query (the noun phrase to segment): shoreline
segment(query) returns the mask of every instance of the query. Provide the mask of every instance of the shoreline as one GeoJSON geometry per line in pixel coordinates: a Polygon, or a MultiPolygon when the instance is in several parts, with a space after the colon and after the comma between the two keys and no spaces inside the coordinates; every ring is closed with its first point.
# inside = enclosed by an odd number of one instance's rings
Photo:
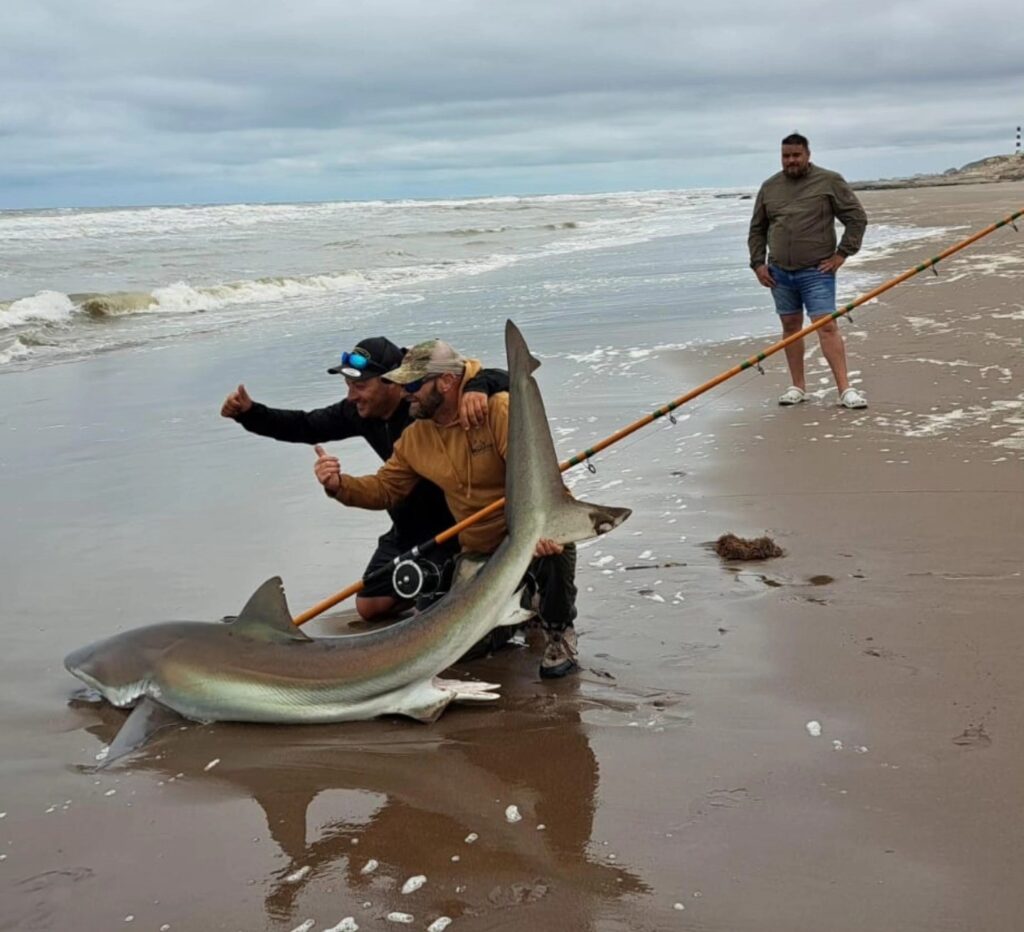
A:
{"type": "MultiPolygon", "coordinates": [[[[937,921],[959,928],[1013,929],[1021,902],[1008,886],[1021,867],[1016,776],[1023,764],[1024,690],[1016,674],[1024,654],[1017,613],[1024,586],[1017,549],[1024,492],[1024,394],[1018,374],[1024,245],[1010,229],[940,263],[938,277],[917,277],[855,312],[855,324],[842,323],[854,383],[865,386],[871,407],[862,413],[836,407],[834,385],[811,335],[807,375],[819,385],[808,404],[780,410],[774,400],[786,383],[782,353],[764,363],[769,376],[745,379],[726,403],[711,405],[717,455],[694,471],[704,533],[770,534],[787,550],[783,559],[720,566],[736,580],[727,598],[703,603],[733,651],[728,681],[693,692],[694,714],[715,719],[737,738],[755,720],[773,732],[786,751],[759,749],[772,763],[753,766],[751,783],[798,827],[816,859],[789,852],[788,868],[823,890],[843,875],[843,889],[826,898],[833,908],[855,889],[876,898],[872,908],[850,900],[851,919],[829,927],[931,929],[937,921]],[[811,738],[803,726],[820,721],[823,737],[811,738]],[[985,807],[974,804],[982,785],[985,807]]],[[[864,198],[870,219],[915,216],[920,224],[987,226],[1005,195],[1024,201],[1024,184],[998,189],[906,190],[864,198]]],[[[755,849],[787,830],[781,822],[752,815],[734,826],[755,849]]],[[[922,260],[913,245],[871,263],[889,277],[922,260]]],[[[758,897],[773,897],[756,856],[748,861],[758,897]]],[[[714,352],[683,354],[682,358],[708,367],[714,352]]]]}
{"type": "MultiPolygon", "coordinates": [[[[445,914],[461,932],[501,927],[653,932],[686,927],[737,932],[931,932],[938,927],[1016,932],[1020,911],[1018,775],[1024,763],[1020,542],[1024,406],[1020,368],[1024,244],[1005,229],[886,294],[841,325],[870,409],[842,411],[817,353],[810,353],[811,401],[791,410],[774,403],[787,382],[781,353],[745,372],[596,459],[597,474],[576,467],[578,497],[633,508],[633,518],[608,538],[579,547],[581,675],[570,682],[540,682],[536,644],[459,667],[457,674],[503,684],[492,708],[452,709],[432,726],[391,719],[337,726],[192,725],[170,732],[125,766],[92,773],[95,755],[123,723],[124,713],[75,701],[59,656],[97,636],[162,618],[205,618],[237,610],[245,594],[272,572],[284,576],[293,611],[358,576],[382,518],[327,507],[311,481],[309,451],[246,436],[216,414],[223,394],[246,372],[255,397],[284,406],[333,400],[319,360],[324,335],[264,341],[212,337],[165,349],[25,372],[9,384],[17,407],[3,464],[17,481],[8,486],[9,638],[5,671],[0,846],[11,893],[1,901],[0,927],[121,926],[129,914],[139,926],[180,930],[328,927],[347,915],[375,928],[395,909],[415,915],[418,928],[445,914]],[[787,555],[761,563],[727,564],[704,545],[724,532],[774,536],[787,555]],[[428,884],[405,896],[402,882],[421,874],[428,884]]],[[[771,343],[750,337],[695,345],[631,357],[627,340],[607,336],[596,360],[576,361],[571,328],[614,320],[625,335],[659,333],[665,346],[688,343],[683,317],[659,313],[702,296],[677,279],[663,289],[635,285],[637,269],[653,282],[673,272],[678,241],[601,255],[601,292],[563,292],[557,310],[525,322],[546,363],[539,372],[561,453],[572,452],[771,343]]],[[[864,197],[871,221],[982,228],[1024,187],[884,191],[864,197]]],[[[473,290],[408,312],[424,327],[455,320],[470,343],[487,350],[494,321],[474,311],[480,296],[473,290]]],[[[917,241],[860,264],[885,277],[917,263],[933,241],[917,241]]],[[[473,284],[504,314],[522,282],[511,273],[473,284]]],[[[371,470],[374,458],[358,445],[340,447],[346,465],[371,470]]],[[[579,284],[571,260],[545,269],[546,280],[579,284]]],[[[775,320],[767,292],[760,293],[765,321],[775,320]]]]}

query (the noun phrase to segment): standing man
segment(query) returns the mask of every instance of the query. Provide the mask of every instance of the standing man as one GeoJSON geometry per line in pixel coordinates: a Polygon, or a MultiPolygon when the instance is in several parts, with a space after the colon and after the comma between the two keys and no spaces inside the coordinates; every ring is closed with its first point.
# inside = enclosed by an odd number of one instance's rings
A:
{"type": "MultiPolygon", "coordinates": [[[[398,368],[385,374],[387,380],[401,385],[409,399],[411,416],[416,419],[404,432],[386,463],[373,475],[358,477],[342,474],[339,460],[318,447],[315,474],[328,496],[345,505],[370,509],[393,508],[405,499],[418,482],[428,479],[442,489],[452,513],[459,522],[505,496],[509,394],[493,394],[488,401],[488,417],[484,426],[463,430],[459,423],[460,402],[466,387],[480,372],[480,362],[463,357],[444,341],[431,340],[411,348],[398,368]]],[[[528,573],[536,582],[537,610],[548,642],[539,670],[542,677],[557,678],[578,671],[575,628],[575,547],[541,538],[528,573]]],[[[488,555],[494,552],[507,534],[503,509],[463,530],[459,540],[463,551],[488,555]]]]}
{"type": "MultiPolygon", "coordinates": [[[[412,420],[410,401],[399,385],[384,381],[380,376],[401,364],[405,351],[383,336],[363,340],[350,352],[342,353],[339,364],[328,369],[328,373],[345,377],[348,397],[332,405],[311,411],[275,409],[253,401],[242,384],[227,397],[221,409],[222,416],[238,421],[247,431],[283,441],[313,445],[361,435],[384,461],[391,457],[395,443],[412,420]]],[[[364,577],[392,562],[394,558],[433,537],[455,524],[441,489],[425,479],[415,485],[406,499],[389,510],[393,525],[378,541],[378,546],[364,572],[364,577]]],[[[457,419],[462,430],[481,427],[487,419],[489,394],[508,392],[509,380],[504,370],[485,369],[476,373],[462,397],[457,419]]],[[[390,577],[368,583],[356,597],[356,609],[363,620],[381,619],[408,605],[394,590],[390,577]]],[[[455,541],[442,545],[438,558],[443,559],[457,552],[455,541]]]]}
{"type": "MultiPolygon", "coordinates": [[[[782,171],[765,181],[757,194],[748,240],[751,267],[762,286],[770,287],[785,338],[802,329],[804,310],[813,321],[836,310],[836,272],[847,258],[859,251],[868,219],[858,199],[841,175],[810,163],[809,141],[795,132],[781,140],[782,171]],[[844,233],[837,247],[835,225],[837,219],[844,225],[844,233]]],[[[860,409],[868,407],[865,396],[849,384],[844,342],[834,319],[817,330],[821,347],[835,379],[842,407],[860,409]]],[[[779,398],[779,405],[796,405],[806,400],[803,339],[786,346],[785,351],[792,384],[779,398]]]]}

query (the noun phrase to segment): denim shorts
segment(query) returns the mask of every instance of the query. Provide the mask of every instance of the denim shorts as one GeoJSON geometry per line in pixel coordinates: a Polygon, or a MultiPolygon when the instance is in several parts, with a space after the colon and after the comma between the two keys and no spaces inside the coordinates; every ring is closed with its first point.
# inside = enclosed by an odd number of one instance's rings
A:
{"type": "Polygon", "coordinates": [[[777,313],[781,316],[802,313],[805,309],[808,316],[813,320],[834,312],[836,308],[836,273],[821,272],[815,267],[793,271],[789,271],[773,266],[768,267],[777,285],[771,289],[777,313]]]}

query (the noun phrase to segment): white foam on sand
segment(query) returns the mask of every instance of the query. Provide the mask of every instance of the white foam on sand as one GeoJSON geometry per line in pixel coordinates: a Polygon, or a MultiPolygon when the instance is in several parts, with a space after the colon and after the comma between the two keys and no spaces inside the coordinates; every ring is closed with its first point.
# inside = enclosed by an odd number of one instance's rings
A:
{"type": "Polygon", "coordinates": [[[1024,393],[1015,399],[1006,399],[994,400],[985,405],[975,405],[957,408],[945,412],[920,415],[915,425],[904,431],[904,435],[910,437],[932,437],[957,434],[965,429],[979,425],[988,424],[994,427],[1007,426],[1014,432],[1009,436],[987,442],[994,446],[1009,446],[1015,449],[1014,439],[1022,433],[1016,428],[1020,421],[1019,416],[1024,409],[1024,393]]]}
{"type": "Polygon", "coordinates": [[[927,317],[911,316],[907,316],[902,319],[910,324],[916,333],[924,331],[937,334],[944,334],[953,332],[953,329],[948,322],[935,320],[927,317]]]}
{"type": "Polygon", "coordinates": [[[1013,278],[1019,277],[1024,258],[1013,254],[974,254],[959,257],[948,266],[939,265],[940,279],[947,284],[965,279],[998,277],[1013,278]]]}

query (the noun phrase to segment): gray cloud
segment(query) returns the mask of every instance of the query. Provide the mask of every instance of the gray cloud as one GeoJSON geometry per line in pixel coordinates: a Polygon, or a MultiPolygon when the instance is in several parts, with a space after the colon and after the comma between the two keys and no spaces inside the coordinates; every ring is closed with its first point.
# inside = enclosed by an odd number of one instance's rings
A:
{"type": "Polygon", "coordinates": [[[687,11],[679,2],[473,2],[469,0],[255,3],[70,2],[66,0],[7,1],[5,12],[6,56],[0,60],[0,206],[433,195],[754,184],[773,168],[778,137],[796,127],[810,136],[817,159],[856,178],[940,169],[1012,147],[1013,129],[1023,118],[1020,16],[1007,0],[985,0],[972,4],[867,1],[827,10],[797,4],[781,11],[738,0],[687,11]]]}

